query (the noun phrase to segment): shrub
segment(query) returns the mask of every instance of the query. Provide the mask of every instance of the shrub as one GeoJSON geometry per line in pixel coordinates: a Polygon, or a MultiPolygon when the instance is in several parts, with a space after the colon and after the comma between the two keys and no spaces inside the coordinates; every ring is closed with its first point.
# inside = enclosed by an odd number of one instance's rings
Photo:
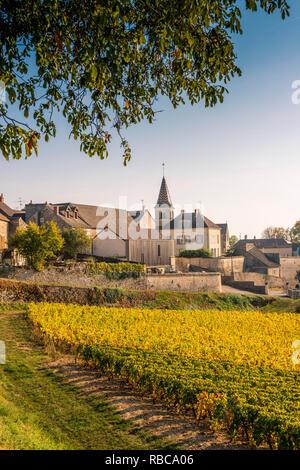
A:
{"type": "Polygon", "coordinates": [[[140,264],[134,264],[126,262],[116,263],[111,263],[102,262],[98,263],[89,263],[89,272],[93,274],[104,274],[108,279],[119,280],[127,278],[132,278],[136,279],[140,277],[143,272],[144,274],[144,266],[140,264]]]}
{"type": "Polygon", "coordinates": [[[198,249],[196,250],[184,250],[180,251],[179,256],[179,257],[192,258],[210,258],[212,257],[212,253],[208,250],[204,249],[198,249]]]}

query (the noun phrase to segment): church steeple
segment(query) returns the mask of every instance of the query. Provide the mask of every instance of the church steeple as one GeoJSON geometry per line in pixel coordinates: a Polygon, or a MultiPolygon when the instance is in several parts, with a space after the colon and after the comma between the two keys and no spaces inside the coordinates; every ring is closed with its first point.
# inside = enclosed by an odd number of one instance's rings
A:
{"type": "Polygon", "coordinates": [[[167,205],[170,207],[172,207],[172,203],[168,187],[164,175],[161,184],[160,190],[157,202],[157,205],[167,205]]]}
{"type": "Polygon", "coordinates": [[[172,219],[174,218],[174,209],[172,203],[170,194],[164,174],[164,163],[163,166],[163,176],[158,197],[156,206],[155,207],[155,215],[156,229],[160,232],[162,237],[162,233],[163,231],[168,239],[170,235],[170,231],[168,228],[172,219]]]}

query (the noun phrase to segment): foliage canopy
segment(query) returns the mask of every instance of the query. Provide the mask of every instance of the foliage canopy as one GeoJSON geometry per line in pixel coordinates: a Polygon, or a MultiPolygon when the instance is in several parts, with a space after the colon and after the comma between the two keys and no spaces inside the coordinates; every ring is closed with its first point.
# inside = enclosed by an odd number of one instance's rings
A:
{"type": "Polygon", "coordinates": [[[62,251],[65,257],[66,258],[77,259],[77,255],[85,248],[90,248],[91,244],[91,238],[87,234],[85,230],[81,226],[73,229],[66,229],[62,232],[62,236],[64,240],[64,243],[62,251]]]}
{"type": "MultiPolygon", "coordinates": [[[[227,83],[233,76],[242,74],[237,65],[232,34],[242,34],[240,0],[158,0],[0,0],[0,42],[1,46],[0,63],[0,80],[5,84],[9,102],[0,104],[0,148],[4,158],[20,159],[25,149],[26,157],[38,152],[38,141],[43,136],[46,141],[55,136],[57,112],[61,112],[70,125],[70,136],[80,141],[82,151],[91,156],[107,157],[112,128],[119,133],[123,150],[124,164],[131,158],[131,150],[129,144],[121,134],[122,129],[146,119],[151,123],[155,117],[154,105],[159,95],[166,95],[175,108],[187,99],[192,105],[202,100],[207,107],[223,101],[227,83]],[[15,113],[18,107],[24,119],[16,118],[15,113]]],[[[255,11],[261,8],[269,14],[279,9],[283,18],[290,13],[286,0],[245,0],[246,9],[255,11]]]]}
{"type": "Polygon", "coordinates": [[[62,249],[63,245],[63,239],[57,226],[53,221],[44,226],[38,226],[32,223],[25,227],[17,228],[16,232],[11,238],[9,242],[10,247],[17,249],[20,254],[25,258],[28,265],[34,269],[40,271],[44,266],[46,261],[50,258],[54,257],[56,253],[62,249]]]}

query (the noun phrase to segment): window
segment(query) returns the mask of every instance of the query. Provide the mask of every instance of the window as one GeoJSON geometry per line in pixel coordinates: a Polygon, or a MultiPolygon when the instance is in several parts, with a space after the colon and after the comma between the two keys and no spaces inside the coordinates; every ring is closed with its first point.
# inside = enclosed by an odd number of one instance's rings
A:
{"type": "Polygon", "coordinates": [[[177,245],[180,245],[181,244],[181,240],[182,239],[178,238],[177,238],[176,242],[177,240],[177,245]]]}
{"type": "Polygon", "coordinates": [[[158,246],[158,256],[160,257],[161,256],[161,252],[160,248],[161,248],[159,244],[158,246]]]}

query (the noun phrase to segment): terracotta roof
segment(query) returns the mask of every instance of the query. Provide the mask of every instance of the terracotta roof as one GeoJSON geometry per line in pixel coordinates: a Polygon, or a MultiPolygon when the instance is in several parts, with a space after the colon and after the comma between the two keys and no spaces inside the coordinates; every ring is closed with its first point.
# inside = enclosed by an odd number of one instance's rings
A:
{"type": "Polygon", "coordinates": [[[172,207],[172,203],[168,187],[164,176],[162,180],[162,181],[158,198],[157,203],[157,205],[167,205],[171,207],[172,207]]]}
{"type": "MultiPolygon", "coordinates": [[[[214,223],[209,219],[201,214],[193,212],[194,213],[188,213],[180,214],[170,222],[170,229],[181,229],[184,227],[185,229],[192,228],[213,228],[221,230],[219,226],[214,223]]],[[[166,229],[169,228],[166,224],[166,229]]]]}

